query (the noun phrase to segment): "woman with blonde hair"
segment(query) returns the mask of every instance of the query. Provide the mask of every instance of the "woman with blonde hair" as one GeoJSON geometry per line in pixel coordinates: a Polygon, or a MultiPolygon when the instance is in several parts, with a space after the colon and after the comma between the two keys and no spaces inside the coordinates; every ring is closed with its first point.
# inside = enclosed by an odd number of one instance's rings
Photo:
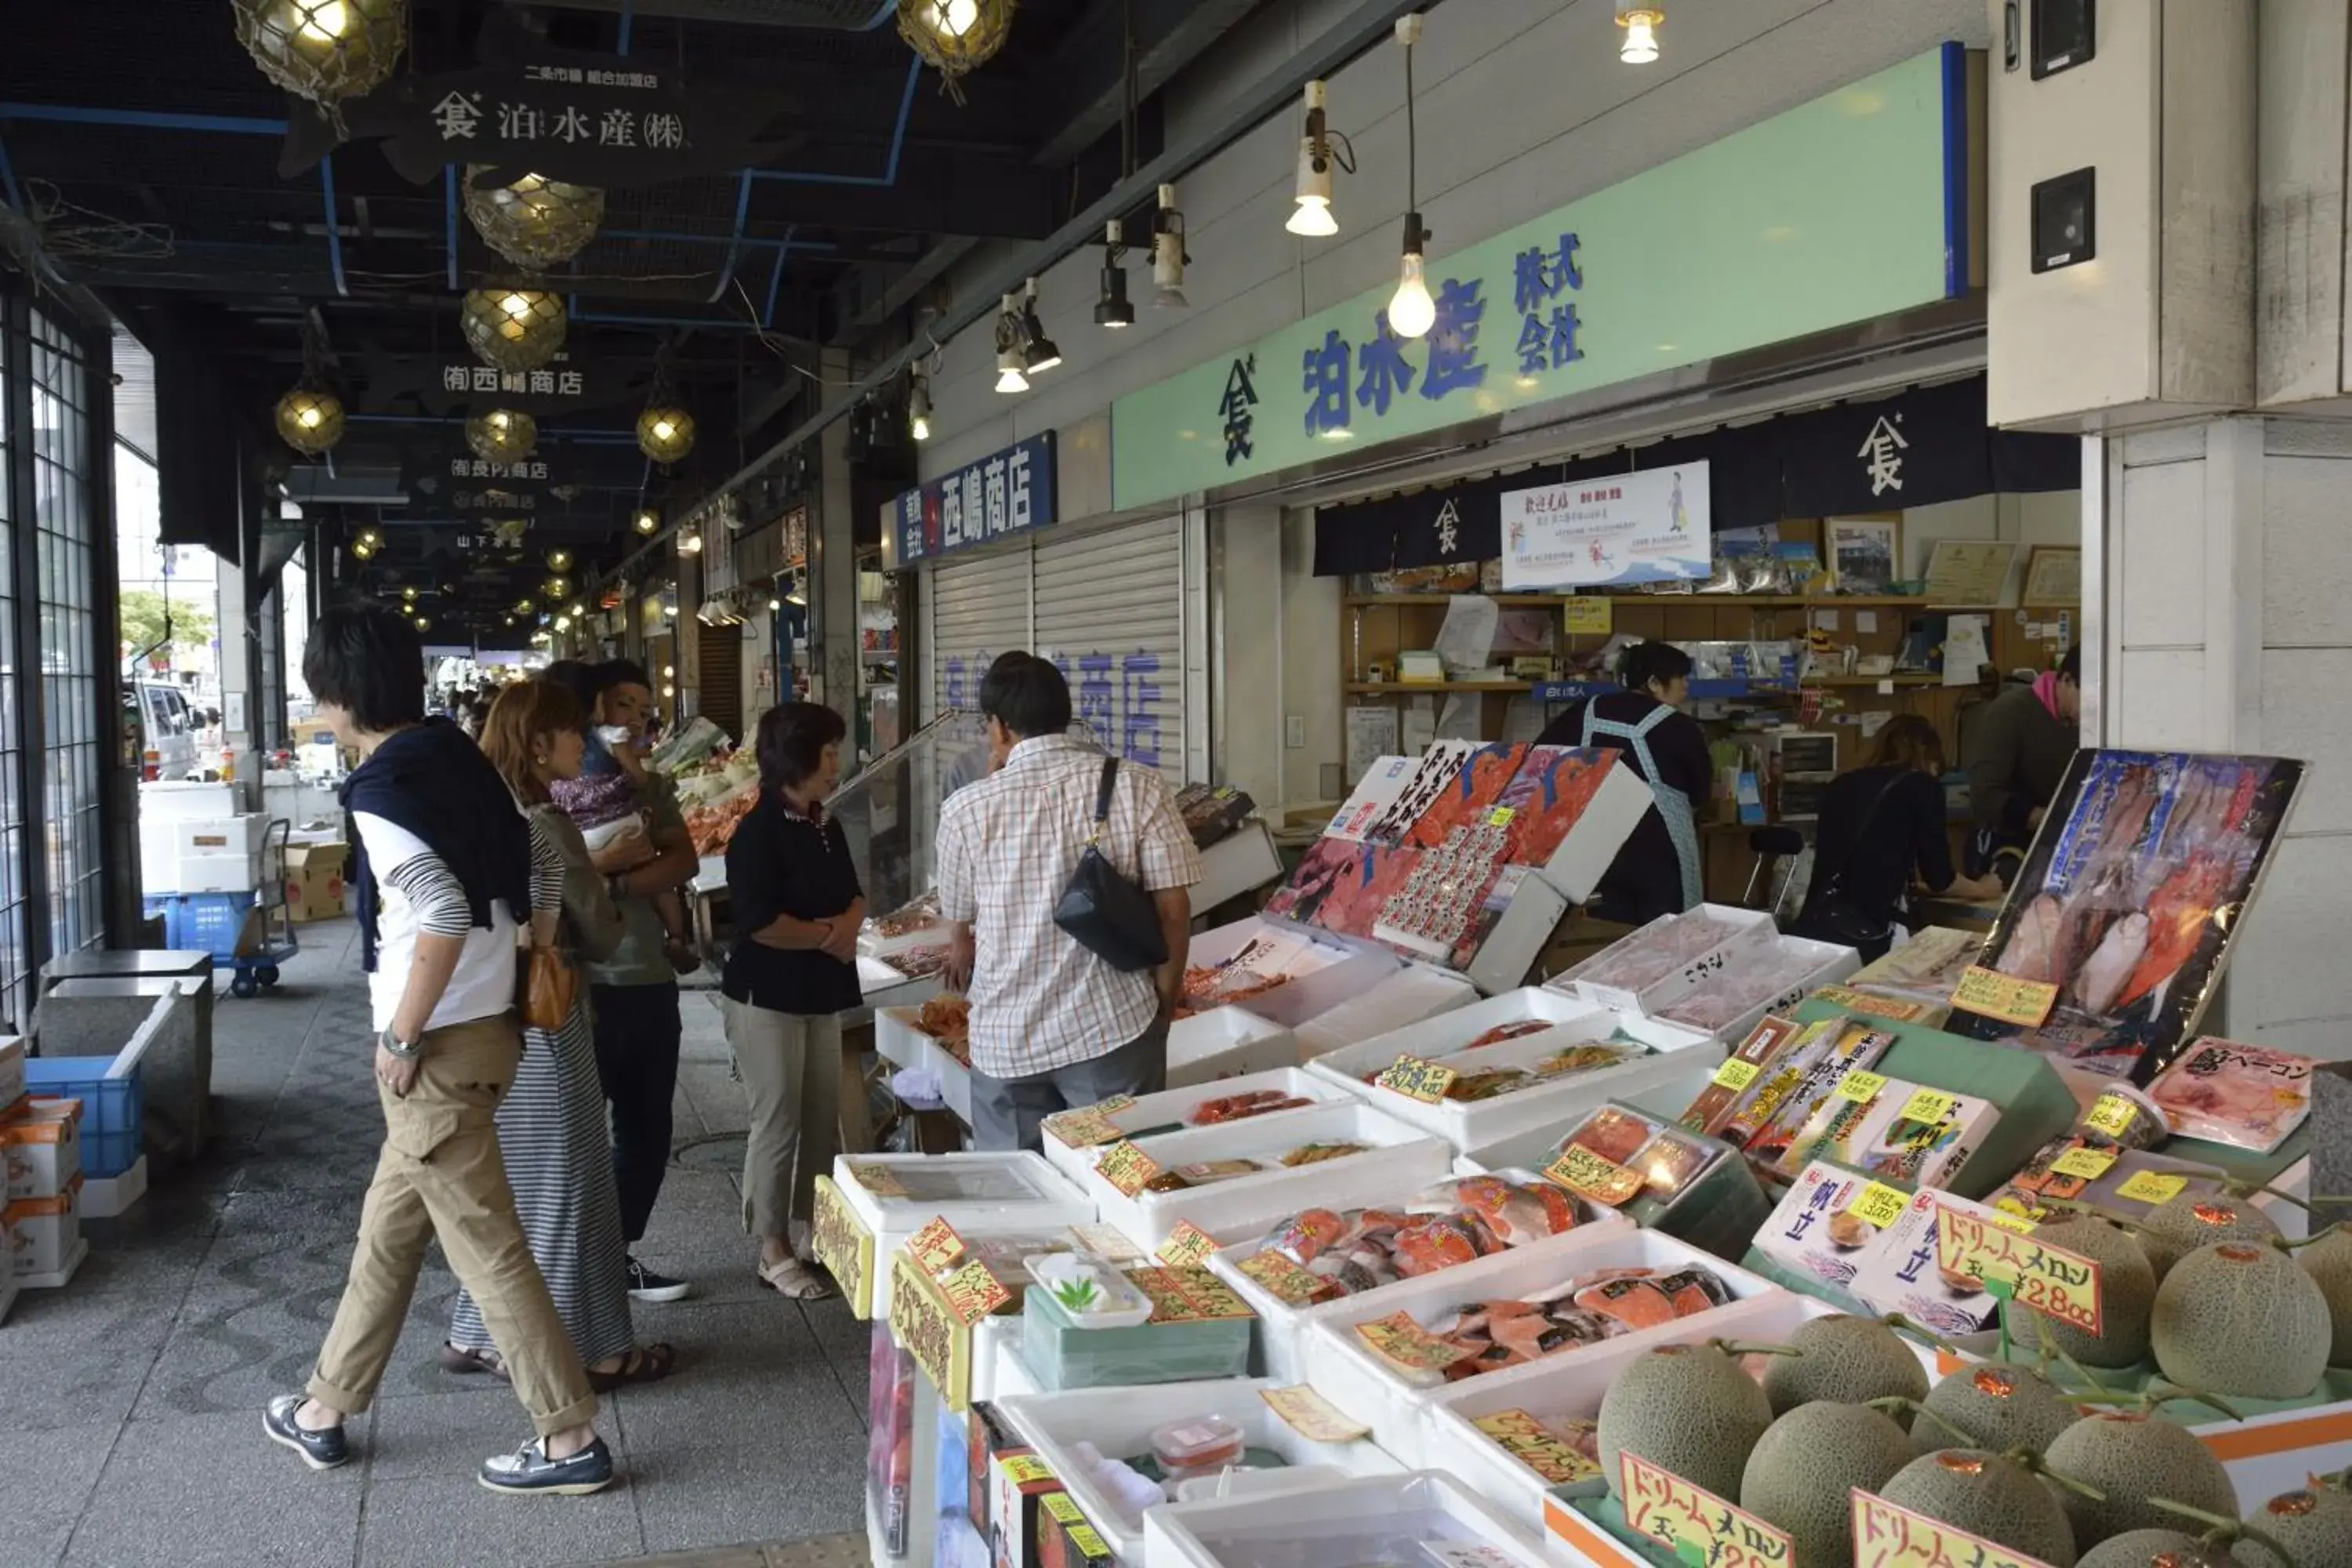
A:
{"type": "MultiPolygon", "coordinates": [[[[495,1121],[499,1144],[524,1235],[555,1304],[597,1392],[665,1378],[676,1363],[672,1346],[635,1343],[627,1289],[626,1252],[583,983],[577,985],[572,1012],[555,1031],[526,1027],[521,1066],[495,1121]]],[[[585,716],[575,696],[551,681],[529,680],[506,689],[493,703],[480,738],[481,750],[512,791],[530,826],[534,946],[561,945],[571,964],[608,955],[621,940],[622,918],[589,858],[578,828],[551,803],[550,784],[579,773],[584,748],[585,716]]],[[[459,1293],[441,1361],[451,1372],[503,1373],[480,1312],[469,1295],[459,1293]]]]}

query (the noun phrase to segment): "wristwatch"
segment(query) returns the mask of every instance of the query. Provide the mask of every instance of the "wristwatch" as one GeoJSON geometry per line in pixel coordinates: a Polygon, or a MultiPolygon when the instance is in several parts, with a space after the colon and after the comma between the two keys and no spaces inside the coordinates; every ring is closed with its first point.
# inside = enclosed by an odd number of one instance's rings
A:
{"type": "Polygon", "coordinates": [[[388,1026],[380,1033],[378,1044],[385,1052],[402,1060],[417,1060],[423,1056],[421,1040],[404,1043],[399,1040],[394,1029],[388,1026]]]}

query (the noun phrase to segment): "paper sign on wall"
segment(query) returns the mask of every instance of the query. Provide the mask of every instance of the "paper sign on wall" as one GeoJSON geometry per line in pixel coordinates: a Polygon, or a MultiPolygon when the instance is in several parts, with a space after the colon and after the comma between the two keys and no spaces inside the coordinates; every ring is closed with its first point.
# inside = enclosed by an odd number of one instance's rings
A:
{"type": "Polygon", "coordinates": [[[1528,592],[1574,586],[1624,585],[1707,578],[1711,569],[1710,465],[1705,461],[1507,492],[1500,498],[1503,545],[1502,579],[1505,591],[1528,592]]]}

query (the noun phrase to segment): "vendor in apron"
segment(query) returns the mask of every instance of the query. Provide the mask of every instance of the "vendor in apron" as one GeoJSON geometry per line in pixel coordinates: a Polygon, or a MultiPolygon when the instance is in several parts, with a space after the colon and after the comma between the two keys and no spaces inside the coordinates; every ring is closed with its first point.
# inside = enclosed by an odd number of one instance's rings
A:
{"type": "Polygon", "coordinates": [[[1695,907],[1703,898],[1698,820],[1711,795],[1712,766],[1705,732],[1683,710],[1688,700],[1692,658],[1668,642],[1642,642],[1623,649],[1617,672],[1622,690],[1603,692],[1570,708],[1544,729],[1538,744],[1613,749],[1652,789],[1657,810],[1644,816],[1597,886],[1596,913],[1637,924],[1695,907]]]}

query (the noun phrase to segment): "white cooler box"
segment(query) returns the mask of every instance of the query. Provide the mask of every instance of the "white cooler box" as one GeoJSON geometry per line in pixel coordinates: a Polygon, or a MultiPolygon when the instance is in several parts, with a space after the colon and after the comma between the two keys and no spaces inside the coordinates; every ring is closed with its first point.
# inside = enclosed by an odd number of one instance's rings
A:
{"type": "Polygon", "coordinates": [[[1546,989],[1527,986],[1318,1058],[1307,1069],[1358,1095],[1381,1112],[1448,1142],[1458,1152],[1538,1128],[1561,1128],[1581,1111],[1722,1061],[1727,1047],[1701,1033],[1603,1007],[1546,989]],[[1605,1042],[1621,1031],[1652,1047],[1651,1055],[1567,1075],[1556,1080],[1483,1100],[1426,1102],[1367,1081],[1406,1055],[1462,1070],[1529,1065],[1575,1045],[1605,1042]],[[1499,1026],[1528,1021],[1548,1022],[1550,1028],[1465,1051],[1469,1042],[1499,1026]]]}
{"type": "MultiPolygon", "coordinates": [[[[933,1037],[916,1026],[920,1002],[914,1005],[877,1006],[873,1016],[877,1055],[899,1067],[930,1071],[940,1079],[946,1107],[968,1127],[971,1124],[971,1070],[933,1037]]],[[[881,962],[862,957],[859,962],[862,977],[867,966],[881,962]]]]}
{"type": "Polygon", "coordinates": [[[1663,1007],[1675,1003],[1720,971],[1738,949],[1774,937],[1778,931],[1769,913],[1704,902],[1692,910],[1660,917],[1546,983],[1548,987],[1625,1011],[1638,1010],[1654,1016],[1663,1007]],[[1666,955],[1676,927],[1687,927],[1696,916],[1729,929],[1669,960],[1666,955]],[[1653,948],[1659,950],[1649,962],[1629,970],[1642,953],[1653,948]]]}
{"type": "Polygon", "coordinates": [[[1815,989],[1850,977],[1859,969],[1860,954],[1852,947],[1779,934],[1767,943],[1738,950],[1725,970],[1674,1003],[1652,1011],[1653,1017],[1708,1034],[1730,1049],[1746,1037],[1765,1016],[1791,1008],[1815,989]]]}
{"type": "Polygon", "coordinates": [[[1476,988],[1459,975],[1430,965],[1411,963],[1297,1028],[1301,1060],[1306,1063],[1337,1049],[1472,1005],[1480,998],[1476,988]]]}
{"type": "MultiPolygon", "coordinates": [[[[1182,1125],[1195,1110],[1209,1101],[1250,1093],[1272,1091],[1320,1103],[1346,1103],[1353,1098],[1339,1088],[1296,1067],[1280,1068],[1192,1084],[1138,1099],[1127,1109],[1104,1118],[1125,1136],[1182,1125]]],[[[1049,1163],[1074,1184],[1083,1186],[1093,1167],[1099,1146],[1072,1146],[1055,1136],[1050,1120],[1043,1142],[1043,1152],[1049,1163]]],[[[1296,1113],[1284,1110],[1244,1119],[1253,1121],[1268,1121],[1296,1113]]]]}
{"type": "Polygon", "coordinates": [[[861,1235],[852,1238],[860,1252],[871,1254],[862,1268],[863,1289],[844,1279],[856,1316],[887,1316],[891,1271],[896,1255],[915,1234],[934,1219],[943,1219],[967,1239],[1005,1234],[1050,1233],[1095,1219],[1093,1204],[1032,1152],[966,1152],[928,1155],[879,1153],[837,1155],[831,1178],[861,1235]]]}
{"type": "Polygon", "coordinates": [[[1141,1386],[1080,1390],[997,1399],[994,1406],[1017,1434],[1029,1442],[1123,1564],[1137,1565],[1144,1561],[1144,1521],[1122,1513],[1076,1461],[1074,1444],[1087,1442],[1107,1458],[1128,1460],[1150,1451],[1150,1436],[1159,1426],[1209,1415],[1220,1416],[1241,1427],[1244,1447],[1278,1452],[1291,1468],[1249,1472],[1250,1497],[1265,1499],[1344,1483],[1358,1477],[1395,1475],[1402,1467],[1368,1439],[1328,1444],[1311,1440],[1292,1428],[1262,1397],[1263,1392],[1286,1386],[1275,1379],[1224,1379],[1141,1386]]]}
{"type": "Polygon", "coordinates": [[[1400,1475],[1378,1476],[1299,1493],[1163,1505],[1146,1513],[1143,1568],[1292,1568],[1432,1561],[1414,1548],[1430,1542],[1486,1549],[1512,1568],[1546,1568],[1542,1549],[1453,1477],[1430,1470],[1400,1475]]]}
{"type": "Polygon", "coordinates": [[[1241,1075],[1295,1066],[1298,1058],[1297,1041],[1289,1028],[1230,1004],[1173,1022],[1168,1033],[1166,1081],[1172,1088],[1212,1084],[1241,1075]]]}
{"type": "Polygon", "coordinates": [[[1231,966],[1265,974],[1283,973],[1291,976],[1281,984],[1229,1005],[1294,1030],[1402,969],[1402,961],[1383,948],[1345,945],[1329,936],[1290,922],[1251,918],[1200,934],[1191,941],[1187,964],[1193,969],[1231,966]]]}

